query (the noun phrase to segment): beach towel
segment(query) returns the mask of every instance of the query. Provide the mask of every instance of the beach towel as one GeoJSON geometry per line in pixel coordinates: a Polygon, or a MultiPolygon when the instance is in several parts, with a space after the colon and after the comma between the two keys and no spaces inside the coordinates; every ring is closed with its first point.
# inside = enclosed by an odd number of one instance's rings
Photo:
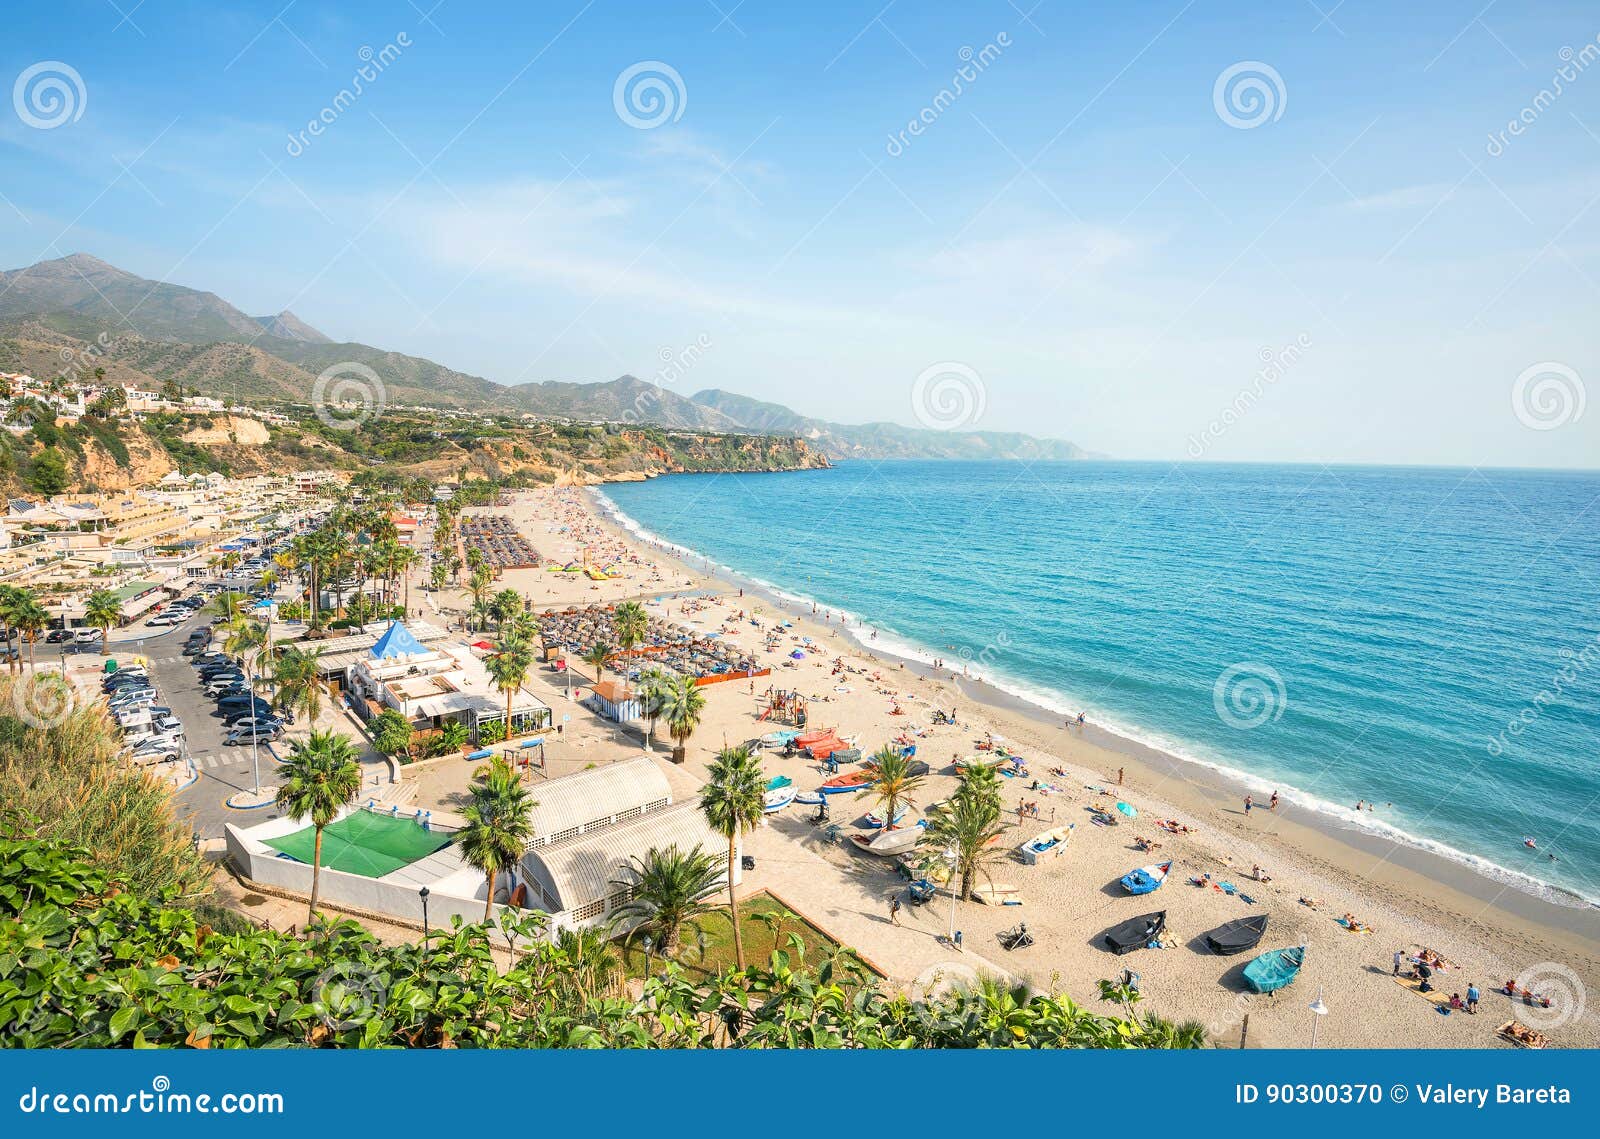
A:
{"type": "Polygon", "coordinates": [[[1242,893],[1236,895],[1247,904],[1253,905],[1256,904],[1255,899],[1242,893]]]}
{"type": "Polygon", "coordinates": [[[1230,896],[1234,895],[1236,891],[1236,887],[1230,882],[1222,882],[1218,885],[1221,891],[1230,896]]]}
{"type": "Polygon", "coordinates": [[[1419,996],[1436,1006],[1448,1007],[1450,997],[1448,993],[1442,993],[1436,988],[1429,992],[1422,992],[1420,988],[1421,980],[1415,977],[1395,976],[1391,979],[1398,985],[1419,996]]]}

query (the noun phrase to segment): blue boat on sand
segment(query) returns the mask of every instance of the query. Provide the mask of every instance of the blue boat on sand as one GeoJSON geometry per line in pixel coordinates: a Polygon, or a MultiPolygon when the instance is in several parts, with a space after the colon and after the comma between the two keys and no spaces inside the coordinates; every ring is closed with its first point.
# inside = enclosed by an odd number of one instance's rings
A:
{"type": "Polygon", "coordinates": [[[1244,979],[1251,990],[1257,993],[1270,993],[1283,988],[1293,982],[1304,964],[1306,946],[1299,946],[1269,951],[1251,960],[1243,970],[1244,979]]]}
{"type": "Polygon", "coordinates": [[[1139,868],[1131,871],[1120,879],[1121,884],[1130,894],[1137,895],[1152,893],[1164,883],[1172,866],[1171,860],[1166,862],[1139,868]]]}

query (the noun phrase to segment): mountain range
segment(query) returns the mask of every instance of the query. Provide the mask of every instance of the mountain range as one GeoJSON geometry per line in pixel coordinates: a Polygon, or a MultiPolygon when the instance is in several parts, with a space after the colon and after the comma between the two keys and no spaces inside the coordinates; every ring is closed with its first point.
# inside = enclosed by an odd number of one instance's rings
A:
{"type": "Polygon", "coordinates": [[[888,423],[852,425],[811,418],[780,405],[713,388],[690,396],[628,376],[601,383],[549,381],[507,386],[421,358],[358,343],[336,341],[289,312],[253,318],[214,293],[142,278],[87,254],[79,253],[12,271],[0,271],[0,367],[46,377],[61,373],[63,361],[83,360],[105,370],[108,379],[157,389],[166,380],[242,401],[272,399],[308,402],[318,374],[333,365],[352,362],[370,366],[383,380],[390,403],[524,413],[583,421],[624,421],[706,431],[791,435],[803,438],[833,459],[914,458],[1078,459],[1089,456],[1072,442],[1004,432],[927,430],[888,423]]]}

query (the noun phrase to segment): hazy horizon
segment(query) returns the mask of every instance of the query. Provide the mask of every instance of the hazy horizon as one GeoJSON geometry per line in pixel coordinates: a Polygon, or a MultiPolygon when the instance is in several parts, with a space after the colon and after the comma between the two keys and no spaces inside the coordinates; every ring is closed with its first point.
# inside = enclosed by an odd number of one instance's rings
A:
{"type": "Polygon", "coordinates": [[[1114,459],[1593,469],[1600,454],[1600,417],[1585,408],[1600,345],[1600,20],[1577,2],[1471,12],[1445,4],[1236,5],[1223,12],[1181,0],[1131,11],[1112,5],[821,3],[802,11],[710,4],[674,10],[575,2],[533,12],[503,6],[265,3],[126,12],[96,3],[17,12],[0,62],[13,102],[0,110],[0,262],[15,268],[81,251],[143,276],[212,292],[254,316],[290,310],[326,335],[426,357],[497,382],[650,380],[688,344],[709,345],[668,385],[681,395],[717,387],[825,419],[1020,432],[1067,440],[1114,459]]]}

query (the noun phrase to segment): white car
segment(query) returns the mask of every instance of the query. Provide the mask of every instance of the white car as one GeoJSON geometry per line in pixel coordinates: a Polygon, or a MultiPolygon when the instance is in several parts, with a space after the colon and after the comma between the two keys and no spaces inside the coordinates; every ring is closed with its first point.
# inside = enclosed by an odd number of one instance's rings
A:
{"type": "Polygon", "coordinates": [[[96,627],[91,629],[80,629],[74,632],[74,642],[81,645],[98,643],[102,638],[102,631],[96,627]]]}

